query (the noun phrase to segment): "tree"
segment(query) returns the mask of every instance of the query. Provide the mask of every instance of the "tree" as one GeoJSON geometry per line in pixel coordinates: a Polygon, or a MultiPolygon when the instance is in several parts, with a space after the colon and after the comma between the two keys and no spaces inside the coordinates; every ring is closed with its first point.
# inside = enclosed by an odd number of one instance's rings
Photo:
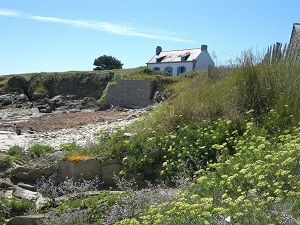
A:
{"type": "Polygon", "coordinates": [[[107,70],[118,69],[122,69],[123,64],[118,60],[114,57],[105,55],[99,57],[94,60],[94,64],[92,65],[97,66],[93,69],[96,70],[107,70]]]}

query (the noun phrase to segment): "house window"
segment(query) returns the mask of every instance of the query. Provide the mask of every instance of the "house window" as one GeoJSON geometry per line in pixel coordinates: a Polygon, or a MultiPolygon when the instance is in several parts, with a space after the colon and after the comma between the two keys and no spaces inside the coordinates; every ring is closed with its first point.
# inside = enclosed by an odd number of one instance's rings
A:
{"type": "Polygon", "coordinates": [[[184,62],[189,58],[190,54],[191,53],[187,53],[187,54],[181,56],[181,62],[184,62]]]}
{"type": "Polygon", "coordinates": [[[181,61],[186,61],[189,57],[191,55],[187,54],[189,55],[181,56],[181,61]]]}
{"type": "Polygon", "coordinates": [[[160,68],[158,67],[154,67],[153,70],[156,71],[160,71],[160,68]]]}
{"type": "Polygon", "coordinates": [[[185,66],[181,66],[177,68],[177,75],[181,74],[182,73],[186,72],[186,67],[185,66]]]}
{"type": "Polygon", "coordinates": [[[156,58],[156,62],[162,62],[162,61],[165,57],[166,56],[161,56],[163,57],[156,58]]]}
{"type": "Polygon", "coordinates": [[[170,73],[171,76],[172,74],[173,68],[169,66],[165,68],[165,71],[170,73]]]}

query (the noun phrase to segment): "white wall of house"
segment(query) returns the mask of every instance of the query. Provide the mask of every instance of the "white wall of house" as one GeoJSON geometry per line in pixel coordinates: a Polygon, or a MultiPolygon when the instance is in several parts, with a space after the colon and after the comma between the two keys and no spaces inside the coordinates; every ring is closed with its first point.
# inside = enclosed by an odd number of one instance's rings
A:
{"type": "Polygon", "coordinates": [[[209,65],[214,66],[214,63],[209,53],[207,52],[209,51],[202,51],[199,55],[196,60],[196,66],[195,70],[201,70],[206,69],[209,65]]]}
{"type": "MultiPolygon", "coordinates": [[[[174,63],[168,62],[170,63],[164,63],[148,64],[148,68],[153,70],[156,67],[160,68],[159,69],[159,71],[166,71],[166,68],[171,67],[173,68],[171,76],[177,76],[179,75],[177,69],[177,68],[182,66],[186,67],[186,72],[194,71],[193,70],[193,62],[178,62],[174,63]]],[[[209,65],[214,65],[214,63],[212,59],[207,51],[202,51],[198,57],[197,56],[195,70],[202,70],[206,69],[209,65]]]]}
{"type": "Polygon", "coordinates": [[[166,68],[171,67],[172,69],[173,67],[171,76],[178,76],[177,69],[178,67],[185,66],[186,68],[186,72],[194,70],[193,69],[193,62],[180,62],[176,63],[160,63],[152,64],[148,64],[148,68],[153,70],[155,67],[159,67],[160,69],[160,71],[166,71],[166,68]]]}

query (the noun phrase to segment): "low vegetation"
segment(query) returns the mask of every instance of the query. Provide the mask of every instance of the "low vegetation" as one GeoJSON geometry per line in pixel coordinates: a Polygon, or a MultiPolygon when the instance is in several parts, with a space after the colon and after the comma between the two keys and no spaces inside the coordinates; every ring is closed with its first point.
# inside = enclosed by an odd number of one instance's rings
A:
{"type": "MultiPolygon", "coordinates": [[[[139,224],[286,224],[299,224],[300,196],[300,138],[299,131],[300,114],[299,107],[300,65],[284,57],[275,63],[270,60],[263,60],[249,51],[242,54],[240,60],[229,68],[219,68],[215,70],[218,74],[212,79],[203,73],[186,75],[191,79],[180,79],[168,88],[174,94],[171,98],[136,123],[125,129],[133,135],[129,138],[123,138],[124,130],[118,130],[114,133],[102,133],[96,146],[89,148],[81,148],[73,144],[61,146],[63,150],[70,155],[95,155],[106,158],[121,158],[125,166],[122,176],[131,173],[149,181],[146,188],[138,188],[133,180],[127,180],[123,178],[116,178],[116,182],[122,191],[115,194],[105,191],[95,196],[81,196],[81,200],[70,198],[62,202],[58,206],[50,205],[48,210],[54,213],[52,219],[59,218],[76,218],[72,224],[116,224],[120,225],[139,224]]],[[[11,150],[11,155],[18,151],[11,150]]],[[[49,182],[45,180],[40,184],[49,182]]]]}

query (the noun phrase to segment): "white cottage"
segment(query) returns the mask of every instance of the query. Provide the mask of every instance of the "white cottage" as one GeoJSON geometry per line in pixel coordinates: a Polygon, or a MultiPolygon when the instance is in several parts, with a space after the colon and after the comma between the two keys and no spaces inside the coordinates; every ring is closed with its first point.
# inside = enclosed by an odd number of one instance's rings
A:
{"type": "Polygon", "coordinates": [[[188,49],[184,50],[162,51],[162,48],[158,45],[156,49],[156,53],[147,64],[147,68],[158,71],[165,71],[169,72],[173,76],[177,76],[181,73],[186,72],[206,69],[209,65],[214,66],[214,63],[210,55],[207,50],[207,45],[201,45],[201,48],[188,49]]]}

